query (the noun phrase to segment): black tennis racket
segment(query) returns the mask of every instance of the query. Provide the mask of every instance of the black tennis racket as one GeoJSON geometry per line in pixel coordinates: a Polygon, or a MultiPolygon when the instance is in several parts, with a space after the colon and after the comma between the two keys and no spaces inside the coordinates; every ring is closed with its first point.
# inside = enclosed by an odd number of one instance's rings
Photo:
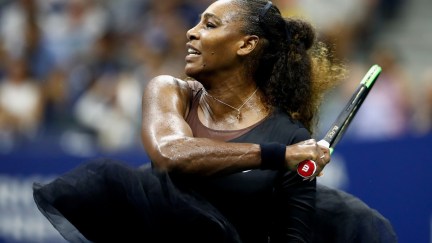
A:
{"type": "MultiPolygon", "coordinates": [[[[378,77],[382,70],[380,66],[374,64],[369,70],[362,80],[347,104],[346,105],[328,131],[323,139],[318,142],[320,145],[325,146],[329,148],[331,153],[333,152],[334,148],[344,134],[346,130],[373,86],[378,77]]],[[[316,171],[317,166],[315,162],[311,160],[306,160],[298,164],[297,171],[299,175],[306,179],[310,178],[316,171]]]]}

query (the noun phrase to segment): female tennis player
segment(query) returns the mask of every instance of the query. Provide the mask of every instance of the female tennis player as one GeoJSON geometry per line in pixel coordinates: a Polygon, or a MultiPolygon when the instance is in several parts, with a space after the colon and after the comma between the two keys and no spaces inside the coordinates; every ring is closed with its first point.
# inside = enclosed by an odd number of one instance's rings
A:
{"type": "Polygon", "coordinates": [[[317,185],[314,179],[330,160],[329,149],[311,139],[318,106],[324,92],[338,81],[343,69],[329,61],[326,50],[316,40],[314,30],[308,22],[282,18],[278,8],[268,1],[258,0],[219,0],[210,5],[201,15],[199,23],[187,32],[185,79],[165,75],[156,77],[149,82],[143,94],[142,118],[142,143],[151,160],[151,166],[143,169],[130,168],[123,163],[109,159],[90,161],[67,173],[48,185],[35,187],[35,199],[40,209],[69,241],[88,240],[95,242],[117,241],[130,242],[309,242],[351,242],[357,239],[379,239],[392,233],[387,221],[356,198],[343,192],[317,185]],[[311,180],[304,180],[296,171],[297,164],[305,160],[315,160],[318,164],[318,169],[311,180]]]}

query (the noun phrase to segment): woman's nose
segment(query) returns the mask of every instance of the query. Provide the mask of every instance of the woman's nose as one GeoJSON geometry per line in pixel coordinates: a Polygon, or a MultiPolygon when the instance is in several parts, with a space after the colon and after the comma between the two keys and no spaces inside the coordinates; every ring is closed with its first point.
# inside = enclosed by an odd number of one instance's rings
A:
{"type": "Polygon", "coordinates": [[[197,35],[198,36],[195,28],[197,27],[195,26],[188,30],[186,34],[188,40],[190,40],[197,39],[197,35]]]}

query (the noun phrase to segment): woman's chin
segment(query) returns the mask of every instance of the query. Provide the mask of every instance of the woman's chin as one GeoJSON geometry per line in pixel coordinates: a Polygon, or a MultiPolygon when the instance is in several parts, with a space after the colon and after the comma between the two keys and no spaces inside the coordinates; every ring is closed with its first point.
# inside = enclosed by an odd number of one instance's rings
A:
{"type": "Polygon", "coordinates": [[[191,68],[189,68],[186,66],[184,70],[185,70],[186,77],[187,76],[192,78],[196,78],[197,74],[198,75],[197,71],[191,68]]]}

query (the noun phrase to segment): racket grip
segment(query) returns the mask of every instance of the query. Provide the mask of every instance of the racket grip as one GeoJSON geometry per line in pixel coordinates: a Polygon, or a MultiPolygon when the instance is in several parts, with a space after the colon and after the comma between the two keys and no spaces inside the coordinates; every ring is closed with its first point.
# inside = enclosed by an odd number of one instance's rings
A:
{"type": "MultiPolygon", "coordinates": [[[[314,174],[315,174],[317,167],[316,162],[312,160],[307,160],[300,162],[297,166],[297,173],[301,176],[306,179],[308,179],[314,174]]],[[[318,143],[319,145],[324,146],[328,148],[330,146],[328,142],[324,140],[320,140],[318,143]]]]}

